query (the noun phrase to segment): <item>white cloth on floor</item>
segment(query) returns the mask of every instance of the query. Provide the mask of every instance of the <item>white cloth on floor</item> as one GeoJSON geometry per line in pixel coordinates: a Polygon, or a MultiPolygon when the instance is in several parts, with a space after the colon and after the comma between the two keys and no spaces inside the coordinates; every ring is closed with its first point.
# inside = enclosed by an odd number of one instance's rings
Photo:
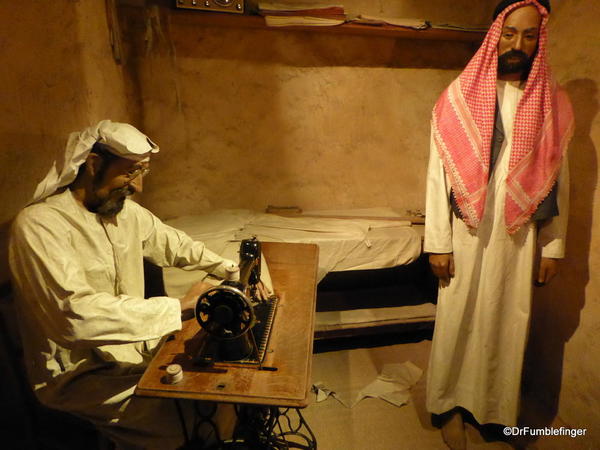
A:
{"type": "Polygon", "coordinates": [[[399,407],[408,403],[410,396],[410,388],[419,380],[422,375],[423,371],[411,362],[407,361],[402,363],[387,364],[383,366],[381,373],[372,381],[367,385],[361,388],[356,385],[346,386],[346,388],[332,385],[328,387],[322,382],[314,383],[313,390],[317,395],[317,403],[326,400],[330,395],[348,408],[352,408],[358,404],[361,400],[368,397],[379,398],[399,407]]]}
{"type": "Polygon", "coordinates": [[[479,423],[496,423],[514,427],[518,417],[523,358],[528,334],[536,241],[542,246],[542,256],[560,258],[564,256],[564,240],[568,215],[568,168],[566,157],[558,181],[558,203],[560,215],[551,219],[537,231],[535,223],[527,223],[512,236],[507,234],[504,219],[505,180],[507,176],[514,116],[522,91],[516,83],[498,82],[498,98],[505,134],[505,140],[489,183],[484,216],[480,225],[476,230],[469,229],[461,220],[452,215],[449,200],[450,186],[433,139],[428,170],[425,251],[433,253],[454,253],[455,273],[448,286],[439,288],[436,322],[428,372],[427,395],[427,407],[430,412],[440,414],[459,406],[471,412],[479,423]]]}
{"type": "Polygon", "coordinates": [[[327,400],[328,397],[333,394],[333,390],[332,392],[329,388],[327,388],[323,382],[317,382],[312,385],[312,390],[316,395],[316,402],[319,403],[323,401],[327,400]]]}

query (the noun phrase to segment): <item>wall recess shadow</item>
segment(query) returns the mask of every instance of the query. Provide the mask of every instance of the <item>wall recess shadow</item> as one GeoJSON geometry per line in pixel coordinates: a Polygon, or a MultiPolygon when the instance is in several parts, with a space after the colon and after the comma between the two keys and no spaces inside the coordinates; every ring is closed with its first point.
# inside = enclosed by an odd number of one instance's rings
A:
{"type": "Polygon", "coordinates": [[[542,405],[541,409],[523,407],[523,421],[528,425],[548,426],[557,415],[562,382],[565,345],[579,327],[581,312],[585,305],[585,290],[590,280],[590,270],[589,263],[592,235],[594,192],[598,182],[598,169],[597,150],[590,135],[592,125],[599,111],[598,87],[596,82],[590,79],[577,79],[566,83],[565,87],[573,104],[577,106],[575,110],[576,130],[570,145],[569,159],[571,179],[569,225],[567,239],[566,258],[561,262],[559,275],[548,287],[538,288],[534,295],[530,335],[525,360],[523,385],[525,399],[532,399],[542,405]],[[527,412],[535,411],[535,417],[527,412]]]}

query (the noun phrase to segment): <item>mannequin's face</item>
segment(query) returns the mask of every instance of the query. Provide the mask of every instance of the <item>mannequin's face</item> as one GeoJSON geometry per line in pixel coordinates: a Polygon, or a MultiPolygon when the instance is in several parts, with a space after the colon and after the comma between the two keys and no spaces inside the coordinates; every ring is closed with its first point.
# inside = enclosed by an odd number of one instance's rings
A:
{"type": "Polygon", "coordinates": [[[108,165],[102,170],[96,170],[94,174],[93,187],[93,200],[90,205],[89,209],[104,217],[114,217],[122,210],[126,197],[133,194],[142,192],[143,188],[143,176],[149,168],[149,162],[138,162],[122,158],[116,158],[109,161],[97,161],[94,166],[98,169],[103,163],[108,165]]]}
{"type": "Polygon", "coordinates": [[[517,9],[511,12],[505,19],[500,40],[498,44],[498,53],[499,57],[498,70],[500,79],[518,79],[528,72],[537,49],[541,20],[541,15],[535,6],[529,5],[517,9]]]}

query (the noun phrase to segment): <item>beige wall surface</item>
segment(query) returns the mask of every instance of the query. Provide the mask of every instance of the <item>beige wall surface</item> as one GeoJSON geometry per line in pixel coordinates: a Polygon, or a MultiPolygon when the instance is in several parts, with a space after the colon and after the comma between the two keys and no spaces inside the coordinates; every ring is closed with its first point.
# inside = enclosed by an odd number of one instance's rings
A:
{"type": "Polygon", "coordinates": [[[571,204],[566,258],[561,266],[562,273],[551,285],[538,291],[535,300],[526,379],[527,386],[550,404],[549,413],[557,413],[570,426],[588,427],[588,442],[595,442],[595,449],[600,442],[600,245],[600,183],[598,173],[600,154],[600,61],[598,55],[598,24],[600,20],[600,3],[586,0],[570,0],[566,2],[554,2],[550,34],[550,55],[556,78],[566,88],[574,105],[576,120],[576,130],[569,152],[571,175],[571,204]]]}
{"type": "Polygon", "coordinates": [[[3,148],[0,152],[0,246],[3,255],[0,265],[1,279],[7,280],[6,250],[8,223],[32,195],[37,182],[49,168],[55,150],[63,144],[65,134],[76,126],[85,109],[83,103],[77,94],[85,89],[80,66],[74,56],[80,50],[71,30],[77,27],[76,11],[67,0],[56,2],[56,6],[43,14],[33,2],[18,9],[12,2],[0,2],[0,60],[3,68],[0,73],[0,144],[3,148]],[[69,117],[64,117],[63,112],[68,112],[69,117]],[[64,64],[56,64],[59,59],[64,64]]]}
{"type": "Polygon", "coordinates": [[[0,201],[0,282],[8,278],[6,251],[9,222],[31,197],[37,184],[46,174],[56,156],[62,153],[69,132],[83,128],[101,119],[110,117],[116,120],[128,120],[136,103],[126,99],[122,71],[113,61],[107,28],[104,1],[74,2],[70,0],[57,0],[50,3],[34,2],[16,4],[12,2],[0,2],[0,61],[3,68],[0,74],[0,201]]]}
{"type": "MultiPolygon", "coordinates": [[[[143,203],[163,218],[222,208],[264,209],[268,205],[297,205],[304,209],[351,208],[390,206],[402,211],[424,207],[424,182],[429,146],[429,120],[434,101],[473,54],[473,45],[454,42],[438,42],[300,32],[208,27],[194,23],[194,10],[184,16],[156,6],[141,10],[134,7],[126,22],[132,57],[132,71],[136,73],[142,98],[144,128],[164,150],[154,158],[153,174],[144,187],[143,203]]],[[[489,2],[479,2],[474,9],[471,2],[380,2],[352,2],[349,11],[475,23],[485,22],[489,16],[489,2]]]]}

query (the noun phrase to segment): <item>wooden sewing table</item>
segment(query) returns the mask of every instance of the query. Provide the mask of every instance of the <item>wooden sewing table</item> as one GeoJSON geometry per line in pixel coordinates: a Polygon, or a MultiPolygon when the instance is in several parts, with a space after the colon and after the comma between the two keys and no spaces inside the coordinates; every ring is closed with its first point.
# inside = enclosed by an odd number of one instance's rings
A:
{"type": "Polygon", "coordinates": [[[308,404],[308,396],[311,386],[311,369],[316,301],[316,280],[318,257],[318,246],[311,244],[262,242],[262,251],[268,265],[275,293],[280,297],[262,370],[252,367],[216,362],[212,372],[197,366],[193,361],[199,338],[200,326],[195,319],[184,321],[182,330],[166,340],[149,365],[137,386],[135,394],[141,396],[196,400],[247,405],[266,405],[279,408],[305,408],[308,404]],[[174,363],[182,365],[184,379],[176,384],[165,384],[166,366],[174,363]]]}

